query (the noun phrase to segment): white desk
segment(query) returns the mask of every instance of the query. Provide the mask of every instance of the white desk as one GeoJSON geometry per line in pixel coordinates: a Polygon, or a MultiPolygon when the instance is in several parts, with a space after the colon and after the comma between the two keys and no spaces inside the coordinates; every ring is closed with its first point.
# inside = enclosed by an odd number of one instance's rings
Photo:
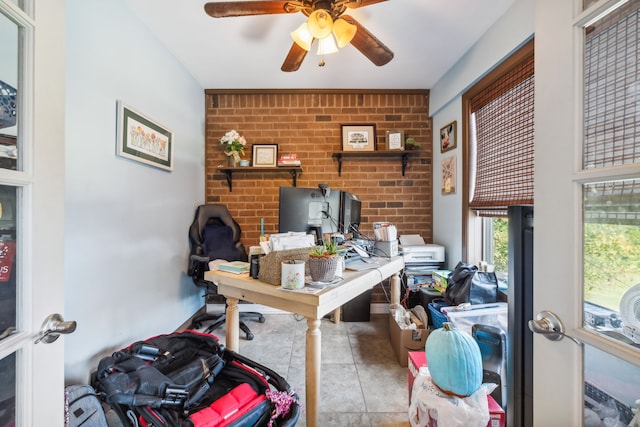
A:
{"type": "Polygon", "coordinates": [[[205,279],[217,283],[219,293],[227,298],[226,346],[231,350],[238,351],[239,343],[239,318],[238,301],[243,300],[264,305],[304,316],[307,320],[305,369],[306,373],[306,410],[308,427],[316,427],[318,422],[318,413],[320,389],[321,357],[321,338],[320,325],[322,317],[333,311],[339,312],[340,307],[391,276],[391,304],[398,304],[400,299],[400,282],[399,273],[404,267],[403,257],[394,257],[374,269],[355,272],[347,270],[341,283],[314,294],[281,290],[276,286],[251,278],[246,274],[237,275],[218,271],[205,272],[205,279]]]}

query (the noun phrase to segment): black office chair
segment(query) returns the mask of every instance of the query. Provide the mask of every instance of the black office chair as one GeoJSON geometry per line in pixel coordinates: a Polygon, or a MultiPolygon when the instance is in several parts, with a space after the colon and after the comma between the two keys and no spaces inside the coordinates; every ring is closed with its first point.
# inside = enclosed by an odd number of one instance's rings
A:
{"type": "MultiPolygon", "coordinates": [[[[244,247],[240,240],[241,230],[238,224],[232,217],[225,205],[219,204],[208,204],[199,206],[196,210],[193,222],[189,230],[189,236],[191,251],[188,271],[197,287],[205,288],[205,305],[208,295],[218,295],[216,284],[204,279],[204,273],[209,270],[209,262],[218,259],[223,259],[229,261],[247,261],[248,257],[244,247]]],[[[212,314],[206,313],[197,317],[192,321],[191,328],[200,328],[203,322],[211,320],[215,321],[205,331],[210,333],[226,321],[226,310],[220,314],[212,314]]],[[[251,340],[255,337],[243,320],[247,318],[253,318],[262,323],[266,320],[260,312],[240,312],[240,328],[246,335],[246,340],[251,340]]]]}

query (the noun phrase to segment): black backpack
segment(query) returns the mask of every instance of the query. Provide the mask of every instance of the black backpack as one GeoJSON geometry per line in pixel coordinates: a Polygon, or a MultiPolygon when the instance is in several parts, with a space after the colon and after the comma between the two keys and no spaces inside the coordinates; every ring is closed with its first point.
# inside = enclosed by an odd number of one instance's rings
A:
{"type": "Polygon", "coordinates": [[[92,375],[92,385],[103,397],[105,402],[115,410],[124,425],[171,426],[268,426],[294,426],[300,414],[298,398],[289,385],[280,375],[265,367],[223,347],[214,335],[190,331],[184,331],[155,337],[137,342],[100,360],[97,371],[92,375]],[[286,412],[276,407],[273,400],[282,399],[293,402],[286,412]]]}

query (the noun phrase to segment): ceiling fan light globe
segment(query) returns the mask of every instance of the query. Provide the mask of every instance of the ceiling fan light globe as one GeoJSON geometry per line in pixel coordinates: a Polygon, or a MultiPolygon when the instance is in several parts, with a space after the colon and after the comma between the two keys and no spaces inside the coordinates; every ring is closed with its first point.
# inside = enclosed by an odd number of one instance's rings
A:
{"type": "Polygon", "coordinates": [[[291,33],[292,38],[296,44],[307,51],[309,51],[311,47],[313,41],[313,37],[310,33],[306,22],[305,22],[296,29],[296,30],[291,33]]]}
{"type": "Polygon", "coordinates": [[[338,52],[338,47],[336,44],[335,39],[331,33],[329,36],[319,40],[318,43],[317,55],[324,55],[338,52]]]}
{"type": "Polygon", "coordinates": [[[309,33],[315,38],[322,39],[330,35],[332,31],[333,25],[333,20],[329,12],[323,9],[318,9],[310,14],[308,18],[307,25],[309,33]]]}
{"type": "Polygon", "coordinates": [[[354,37],[357,30],[357,26],[352,24],[341,18],[339,18],[334,22],[333,27],[333,33],[335,37],[338,47],[342,48],[349,44],[354,37]]]}

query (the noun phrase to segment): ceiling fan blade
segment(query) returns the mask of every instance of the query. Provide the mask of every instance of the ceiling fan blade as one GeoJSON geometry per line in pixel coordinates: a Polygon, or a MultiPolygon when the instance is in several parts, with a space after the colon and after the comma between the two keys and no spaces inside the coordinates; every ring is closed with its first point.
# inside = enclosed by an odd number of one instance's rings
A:
{"type": "Polygon", "coordinates": [[[292,72],[297,71],[302,63],[308,52],[304,49],[294,42],[281,68],[282,72],[292,72]]]}
{"type": "Polygon", "coordinates": [[[376,65],[379,66],[385,65],[393,59],[394,53],[371,33],[354,19],[350,16],[344,14],[342,18],[358,27],[355,35],[351,42],[352,45],[376,65]]]}
{"type": "Polygon", "coordinates": [[[260,1],[240,1],[210,2],[205,4],[204,9],[207,14],[215,18],[228,17],[286,13],[298,12],[297,1],[287,1],[289,0],[275,1],[262,0],[260,1]]]}
{"type": "Polygon", "coordinates": [[[353,1],[346,3],[345,6],[352,9],[368,6],[374,4],[384,2],[388,0],[353,0],[353,1]]]}

